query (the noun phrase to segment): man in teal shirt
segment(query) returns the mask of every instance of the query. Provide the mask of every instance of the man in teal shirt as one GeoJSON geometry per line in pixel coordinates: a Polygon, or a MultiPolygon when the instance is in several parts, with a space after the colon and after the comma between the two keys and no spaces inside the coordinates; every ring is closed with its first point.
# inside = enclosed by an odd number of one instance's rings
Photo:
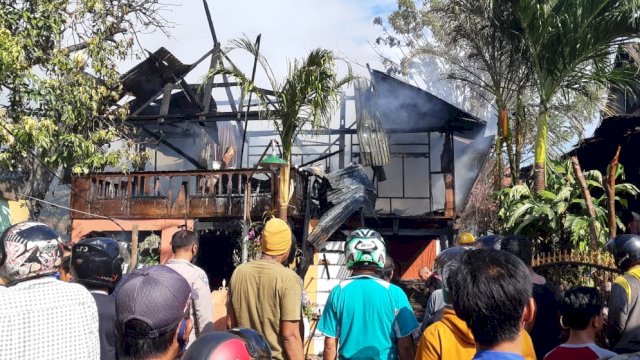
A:
{"type": "Polygon", "coordinates": [[[345,251],[347,266],[353,272],[351,276],[332,289],[317,329],[325,335],[324,359],[336,359],[336,355],[341,359],[369,359],[408,360],[414,358],[413,333],[419,326],[406,295],[400,288],[379,278],[376,271],[384,267],[386,253],[384,241],[378,233],[372,230],[362,229],[353,232],[347,240],[345,251]],[[340,351],[337,355],[338,343],[340,351]]]}

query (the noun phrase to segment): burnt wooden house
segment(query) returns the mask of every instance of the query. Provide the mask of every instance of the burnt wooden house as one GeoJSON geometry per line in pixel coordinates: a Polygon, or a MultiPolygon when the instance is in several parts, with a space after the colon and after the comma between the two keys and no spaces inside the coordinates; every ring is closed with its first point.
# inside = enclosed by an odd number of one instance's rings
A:
{"type": "MultiPolygon", "coordinates": [[[[341,98],[339,109],[330,127],[303,131],[296,141],[292,162],[292,195],[289,205],[289,218],[304,259],[299,272],[318,271],[318,256],[323,253],[326,275],[341,272],[339,255],[335,259],[322,252],[335,246],[349,230],[364,226],[376,229],[385,237],[390,253],[396,261],[398,278],[416,278],[419,267],[431,265],[438,248],[452,243],[456,233],[452,223],[465,202],[489,152],[492,138],[485,135],[485,122],[429,93],[382,72],[370,70],[370,81],[358,83],[341,98]]],[[[229,279],[239,247],[244,216],[248,214],[248,221],[261,221],[264,215],[277,209],[277,170],[255,166],[266,147],[278,135],[261,117],[264,105],[241,94],[239,82],[222,76],[211,77],[203,84],[189,83],[186,78],[201,62],[208,61],[211,69],[230,58],[223,54],[211,25],[214,47],[191,65],[183,63],[166,49],[160,48],[121,77],[130,114],[126,122],[143,143],[140,149],[150,156],[145,164],[131,164],[127,172],[107,171],[73,178],[72,211],[72,238],[75,242],[84,234],[93,230],[112,232],[125,240],[136,226],[140,239],[152,233],[161,237],[161,263],[171,256],[170,238],[180,228],[192,229],[201,233],[201,250],[197,262],[209,273],[212,289],[220,286],[223,279],[229,279]]]]}

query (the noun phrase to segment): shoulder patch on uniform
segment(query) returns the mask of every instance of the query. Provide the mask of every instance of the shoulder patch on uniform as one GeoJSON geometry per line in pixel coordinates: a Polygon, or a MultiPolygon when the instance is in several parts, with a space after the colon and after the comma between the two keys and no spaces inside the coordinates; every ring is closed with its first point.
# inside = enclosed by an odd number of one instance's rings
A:
{"type": "Polygon", "coordinates": [[[208,283],[208,278],[206,274],[204,273],[202,274],[201,274],[199,278],[201,278],[199,279],[203,281],[202,282],[208,285],[209,281],[208,283]]]}
{"type": "Polygon", "coordinates": [[[627,303],[631,303],[631,287],[628,281],[625,277],[626,276],[619,276],[615,279],[614,283],[619,285],[623,288],[627,296],[627,303]]]}

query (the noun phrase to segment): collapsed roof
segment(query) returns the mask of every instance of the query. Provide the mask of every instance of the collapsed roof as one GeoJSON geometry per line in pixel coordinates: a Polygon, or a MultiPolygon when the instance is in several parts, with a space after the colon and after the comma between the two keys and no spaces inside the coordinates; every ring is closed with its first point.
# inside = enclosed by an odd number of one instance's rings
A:
{"type": "Polygon", "coordinates": [[[371,76],[376,88],[376,103],[384,128],[389,132],[441,132],[449,130],[455,131],[458,135],[472,140],[476,131],[485,127],[486,122],[434,95],[429,92],[409,84],[401,80],[377,70],[371,70],[371,76]]]}
{"type": "MultiPolygon", "coordinates": [[[[398,144],[388,143],[385,133],[394,136],[400,134],[414,134],[412,138],[426,138],[427,153],[419,156],[436,157],[435,168],[426,169],[426,173],[442,174],[444,165],[439,161],[451,157],[453,161],[453,170],[456,174],[455,199],[457,209],[462,209],[485,162],[493,140],[493,136],[484,136],[486,122],[454,106],[432,94],[374,69],[371,74],[374,91],[366,92],[361,83],[356,83],[356,116],[358,124],[358,134],[361,151],[372,153],[359,159],[364,166],[386,167],[391,151],[398,151],[398,144]],[[430,133],[450,133],[455,134],[453,146],[448,154],[444,142],[432,142],[430,133]],[[370,136],[378,133],[385,136],[370,136]],[[368,137],[364,142],[363,136],[368,137]]],[[[371,180],[367,178],[361,166],[352,165],[325,176],[330,188],[327,197],[330,207],[324,212],[308,238],[309,242],[319,249],[323,248],[325,241],[347,221],[354,213],[361,211],[368,216],[375,216],[376,196],[380,196],[371,180]]],[[[422,177],[423,187],[427,179],[431,180],[431,175],[421,173],[419,169],[411,168],[408,175],[422,177]]],[[[432,216],[436,214],[432,207],[427,213],[420,210],[415,214],[405,212],[394,214],[404,216],[411,215],[432,216]]],[[[404,189],[404,173],[393,172],[388,181],[392,182],[400,180],[404,189]]],[[[444,193],[444,183],[440,180],[437,192],[444,193]]]]}

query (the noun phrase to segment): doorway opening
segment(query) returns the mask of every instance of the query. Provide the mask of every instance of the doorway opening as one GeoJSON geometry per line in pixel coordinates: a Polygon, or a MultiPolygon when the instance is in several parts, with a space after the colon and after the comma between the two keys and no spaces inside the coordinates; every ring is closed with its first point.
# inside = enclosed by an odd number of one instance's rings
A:
{"type": "Polygon", "coordinates": [[[224,220],[226,221],[199,222],[197,232],[199,233],[200,241],[199,251],[194,263],[205,271],[209,279],[209,283],[211,290],[216,290],[222,287],[224,279],[228,287],[231,276],[235,268],[235,263],[234,259],[239,256],[240,248],[240,240],[242,236],[242,228],[239,221],[231,220],[224,220]]]}

